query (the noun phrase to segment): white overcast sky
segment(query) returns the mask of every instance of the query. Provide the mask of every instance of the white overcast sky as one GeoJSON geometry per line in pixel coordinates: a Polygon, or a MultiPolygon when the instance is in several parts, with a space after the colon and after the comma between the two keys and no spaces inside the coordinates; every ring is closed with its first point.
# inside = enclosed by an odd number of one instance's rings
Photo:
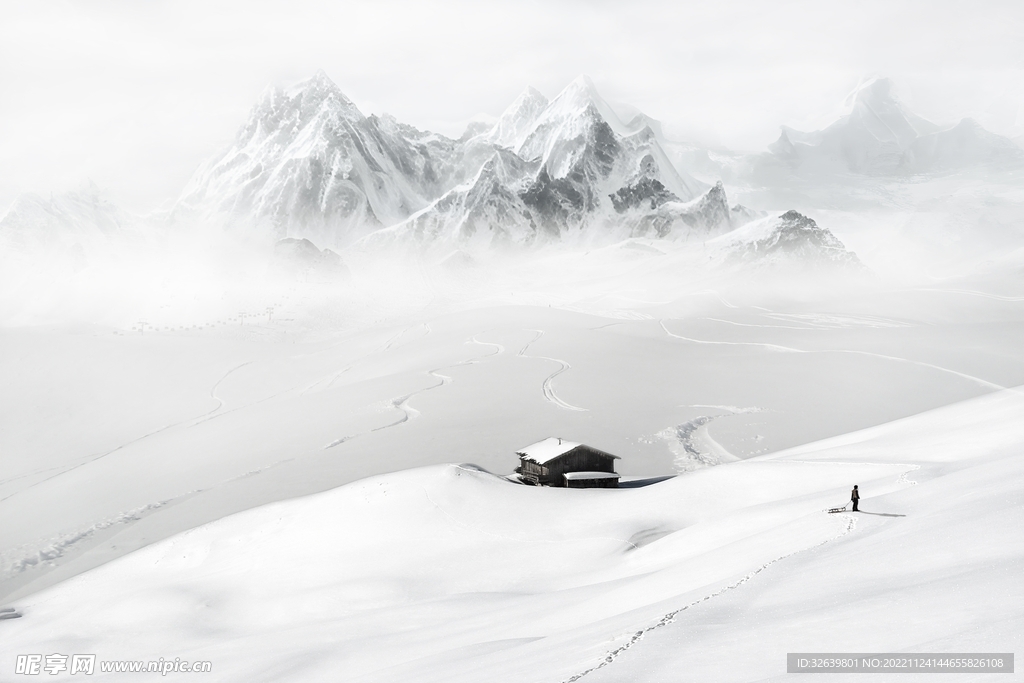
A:
{"type": "Polygon", "coordinates": [[[943,123],[972,115],[993,131],[1017,137],[1024,132],[1024,4],[1021,0],[956,2],[895,0],[688,2],[461,1],[289,2],[144,1],[13,2],[0,0],[0,213],[21,192],[63,191],[90,179],[128,208],[144,212],[176,196],[198,163],[229,142],[258,96],[268,84],[288,85],[323,68],[366,114],[386,112],[418,127],[455,136],[477,114],[497,115],[528,84],[552,97],[580,72],[591,76],[606,99],[629,103],[653,116],[739,149],[759,150],[777,137],[779,124],[810,130],[830,123],[842,99],[863,78],[880,75],[892,78],[902,99],[921,115],[943,123]]]}

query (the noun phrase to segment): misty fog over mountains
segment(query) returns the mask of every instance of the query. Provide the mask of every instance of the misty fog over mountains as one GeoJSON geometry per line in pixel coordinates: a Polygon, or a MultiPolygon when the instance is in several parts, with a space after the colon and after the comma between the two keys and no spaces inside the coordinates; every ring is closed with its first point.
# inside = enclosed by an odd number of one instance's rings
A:
{"type": "MultiPolygon", "coordinates": [[[[784,184],[787,189],[834,185],[854,174],[883,184],[908,183],[984,168],[1000,173],[1018,173],[1024,164],[1024,152],[1008,139],[988,132],[969,119],[944,127],[915,115],[900,102],[887,79],[868,80],[847,98],[847,113],[822,131],[802,132],[786,128],[765,153],[744,156],[723,150],[694,150],[683,141],[665,139],[659,123],[642,114],[623,122],[586,77],[582,75],[551,100],[528,87],[491,126],[475,123],[457,140],[418,129],[386,115],[365,115],[323,71],[287,89],[271,88],[260,98],[229,148],[214,155],[198,169],[169,210],[143,217],[133,216],[104,199],[95,185],[62,195],[23,195],[0,220],[0,236],[8,251],[46,254],[81,264],[84,253],[188,231],[221,232],[242,243],[270,245],[283,238],[308,239],[320,248],[400,251],[439,254],[559,245],[583,249],[638,238],[684,242],[707,241],[781,209],[807,213],[816,206],[784,206],[758,190],[784,184]],[[749,196],[755,206],[740,205],[735,199],[749,196]]],[[[815,242],[792,234],[786,239],[806,257],[820,255],[815,242]]],[[[833,249],[844,247],[820,218],[817,226],[833,249]]]]}

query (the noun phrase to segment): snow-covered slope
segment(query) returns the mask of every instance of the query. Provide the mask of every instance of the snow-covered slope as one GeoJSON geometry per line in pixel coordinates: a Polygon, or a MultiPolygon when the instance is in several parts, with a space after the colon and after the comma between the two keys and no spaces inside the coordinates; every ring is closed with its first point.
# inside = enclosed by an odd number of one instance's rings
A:
{"type": "Polygon", "coordinates": [[[826,228],[819,227],[814,220],[792,210],[781,215],[756,220],[711,241],[709,245],[720,252],[728,261],[755,262],[763,265],[800,264],[810,266],[845,266],[860,267],[861,263],[855,254],[847,250],[841,241],[826,228]]]}
{"type": "Polygon", "coordinates": [[[532,131],[539,117],[549,105],[548,99],[541,93],[532,87],[528,87],[503,113],[495,125],[483,134],[483,138],[500,147],[517,150],[523,142],[526,135],[532,131]]]}
{"type": "Polygon", "coordinates": [[[762,171],[779,162],[790,168],[810,173],[842,173],[891,174],[904,171],[921,172],[956,169],[991,163],[1020,162],[1024,154],[1010,139],[986,131],[973,119],[965,119],[952,128],[939,126],[913,113],[894,95],[892,82],[887,79],[873,79],[861,85],[849,95],[845,103],[846,113],[822,131],[803,132],[784,126],[779,139],[769,147],[769,152],[758,165],[762,171]]]}
{"type": "Polygon", "coordinates": [[[387,116],[365,116],[322,71],[287,91],[272,88],[254,108],[232,146],[199,169],[186,187],[173,213],[177,221],[237,224],[241,229],[276,237],[307,237],[327,246],[343,245],[375,229],[396,223],[418,210],[449,187],[457,173],[457,142],[439,135],[423,132],[387,116]]]}
{"type": "Polygon", "coordinates": [[[90,250],[108,248],[113,242],[128,243],[142,238],[145,229],[139,218],[122,209],[104,197],[94,184],[90,183],[77,190],[45,197],[35,194],[26,194],[19,197],[0,221],[0,245],[17,252],[45,255],[70,254],[83,259],[90,250]]]}
{"type": "Polygon", "coordinates": [[[536,168],[536,164],[529,164],[510,151],[498,149],[471,180],[452,189],[428,207],[397,226],[375,232],[361,242],[371,248],[401,247],[449,250],[453,247],[463,247],[473,251],[489,249],[493,247],[532,246],[540,237],[535,213],[521,198],[528,184],[530,168],[536,168]]]}
{"type": "Polygon", "coordinates": [[[873,79],[858,87],[846,100],[847,113],[823,130],[805,133],[784,126],[781,136],[769,149],[772,155],[794,165],[805,165],[817,169],[829,169],[839,171],[870,172],[895,168],[899,163],[901,155],[919,136],[936,132],[939,127],[913,113],[894,95],[892,83],[887,79],[873,79]]]}
{"type": "MultiPolygon", "coordinates": [[[[619,490],[569,490],[520,486],[468,465],[441,465],[366,479],[319,495],[249,510],[168,539],[17,603],[24,617],[3,623],[5,648],[11,652],[95,652],[99,659],[211,661],[219,681],[391,681],[566,681],[586,675],[597,680],[677,680],[683,665],[693,680],[743,681],[785,675],[786,652],[806,648],[840,652],[947,651],[1005,652],[1019,649],[1023,610],[1019,598],[1019,569],[1024,556],[1018,491],[1024,479],[1024,398],[1012,389],[793,450],[702,469],[650,486],[619,490]],[[824,510],[847,500],[853,482],[862,490],[861,514],[828,515],[824,510]]],[[[103,675],[97,662],[96,680],[151,680],[152,673],[103,675]]],[[[52,680],[75,680],[67,671],[52,680]]]]}
{"type": "Polygon", "coordinates": [[[349,276],[349,270],[339,255],[330,249],[321,250],[308,239],[285,238],[277,242],[274,246],[272,259],[268,270],[270,274],[307,282],[321,282],[346,280],[349,276]]]}
{"type": "Polygon", "coordinates": [[[983,164],[996,164],[1019,163],[1024,161],[1024,151],[1008,138],[987,131],[972,119],[965,118],[955,127],[921,136],[914,140],[905,151],[901,160],[903,167],[912,172],[924,172],[934,170],[948,170],[983,164]]]}

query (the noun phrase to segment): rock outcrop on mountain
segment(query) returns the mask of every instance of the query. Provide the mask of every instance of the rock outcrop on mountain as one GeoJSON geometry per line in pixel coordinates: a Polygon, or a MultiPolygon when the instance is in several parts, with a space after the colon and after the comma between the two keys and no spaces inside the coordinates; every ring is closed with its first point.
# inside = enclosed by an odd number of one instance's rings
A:
{"type": "MultiPolygon", "coordinates": [[[[610,107],[600,96],[589,78],[581,76],[566,87],[545,109],[515,152],[525,160],[540,160],[542,173],[551,179],[549,184],[538,178],[542,187],[561,180],[566,189],[555,192],[568,198],[573,195],[580,197],[574,203],[593,211],[600,204],[607,207],[606,198],[640,176],[654,177],[683,202],[692,200],[705,190],[707,186],[677,171],[666,156],[653,130],[648,125],[632,128],[622,123],[610,107]]],[[[645,118],[635,119],[642,124],[645,118]]]]}
{"type": "Polygon", "coordinates": [[[339,254],[329,249],[320,249],[308,239],[285,238],[275,243],[268,271],[269,275],[305,282],[330,282],[347,280],[350,273],[339,254]]]}
{"type": "Polygon", "coordinates": [[[841,241],[826,228],[821,227],[812,219],[792,210],[780,215],[758,219],[713,240],[708,244],[727,262],[755,262],[763,266],[780,265],[794,260],[810,266],[825,267],[861,268],[862,264],[855,254],[847,250],[841,241]]]}
{"type": "Polygon", "coordinates": [[[526,193],[530,166],[511,151],[498,149],[471,180],[450,190],[426,208],[397,226],[377,231],[360,242],[370,247],[397,247],[482,250],[494,247],[529,246],[537,240],[538,226],[533,213],[521,196],[526,193]]]}
{"type": "Polygon", "coordinates": [[[643,237],[667,239],[706,239],[733,228],[733,219],[723,185],[720,181],[703,195],[690,202],[681,202],[675,199],[658,203],[652,197],[650,209],[639,212],[630,226],[630,237],[643,237]]]}

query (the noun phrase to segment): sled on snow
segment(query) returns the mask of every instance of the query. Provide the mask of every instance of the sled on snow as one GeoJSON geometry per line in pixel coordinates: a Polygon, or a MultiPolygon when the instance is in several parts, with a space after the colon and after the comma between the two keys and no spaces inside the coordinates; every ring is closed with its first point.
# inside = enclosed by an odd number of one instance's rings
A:
{"type": "Polygon", "coordinates": [[[842,512],[846,511],[847,507],[848,507],[849,503],[848,503],[841,507],[830,508],[828,511],[830,514],[842,512]]]}

